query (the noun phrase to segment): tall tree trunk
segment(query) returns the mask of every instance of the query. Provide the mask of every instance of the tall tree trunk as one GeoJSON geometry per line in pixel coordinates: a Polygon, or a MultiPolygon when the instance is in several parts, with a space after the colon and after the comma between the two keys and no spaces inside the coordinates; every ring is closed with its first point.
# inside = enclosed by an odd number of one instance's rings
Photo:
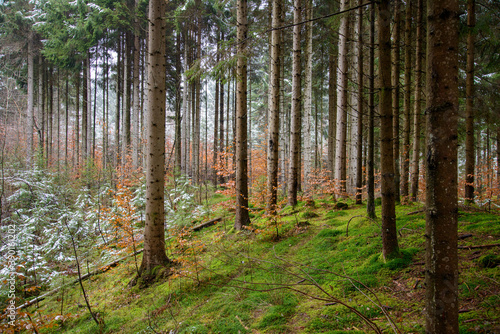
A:
{"type": "Polygon", "coordinates": [[[67,169],[69,160],[68,159],[68,145],[69,125],[69,74],[66,70],[65,87],[65,94],[66,98],[65,101],[65,169],[67,169]]]}
{"type": "Polygon", "coordinates": [[[166,42],[164,37],[166,33],[166,25],[164,19],[166,8],[166,2],[159,0],[151,0],[149,8],[149,35],[148,50],[150,55],[148,65],[148,85],[149,89],[148,108],[148,125],[146,189],[146,217],[144,235],[144,253],[140,271],[141,275],[151,275],[154,268],[158,266],[163,266],[171,262],[165,254],[164,200],[164,187],[165,181],[164,177],[165,155],[165,117],[166,61],[164,56],[166,51],[166,42]]]}
{"type": "MultiPolygon", "coordinates": [[[[214,128],[213,151],[213,183],[214,187],[217,187],[218,181],[218,174],[217,165],[219,150],[219,99],[220,91],[219,93],[220,83],[220,79],[218,76],[215,81],[215,90],[214,113],[214,128]]],[[[217,33],[216,47],[217,49],[216,52],[216,58],[217,64],[220,60],[220,27],[217,33]]]]}
{"type": "Polygon", "coordinates": [[[181,173],[182,167],[182,132],[181,123],[182,119],[181,112],[182,97],[181,93],[182,77],[181,49],[181,36],[180,32],[177,32],[176,37],[176,62],[175,66],[176,72],[176,89],[175,112],[175,174],[177,175],[181,173]]]}
{"type": "Polygon", "coordinates": [[[288,204],[292,206],[297,205],[298,180],[300,177],[299,158],[300,154],[301,126],[301,40],[301,28],[299,24],[301,21],[301,0],[294,0],[294,23],[293,32],[292,87],[291,118],[291,142],[290,151],[291,155],[290,164],[290,172],[288,192],[288,204]]]}
{"type": "Polygon", "coordinates": [[[238,0],[237,5],[237,65],[236,122],[236,195],[235,229],[240,230],[250,223],[248,208],[248,184],[247,143],[247,49],[247,33],[248,29],[247,16],[247,0],[238,0]]]}
{"type": "Polygon", "coordinates": [[[395,208],[394,185],[394,167],[393,144],[393,128],[391,66],[391,45],[389,0],[382,0],[379,5],[378,17],[379,57],[379,85],[380,89],[379,98],[379,111],[381,122],[380,137],[381,135],[381,173],[382,217],[382,254],[385,260],[399,256],[399,250],[397,236],[395,208]]]}
{"type": "Polygon", "coordinates": [[[328,109],[329,114],[328,115],[328,168],[330,172],[330,178],[332,181],[335,177],[334,169],[335,171],[335,153],[337,117],[336,103],[337,97],[336,83],[337,75],[337,59],[338,59],[335,55],[335,40],[332,40],[330,44],[329,57],[329,85],[328,96],[329,100],[328,109]]]}
{"type": "Polygon", "coordinates": [[[304,96],[304,117],[303,121],[304,127],[304,158],[303,162],[304,166],[304,174],[303,191],[307,193],[310,191],[310,181],[312,169],[312,155],[313,149],[311,141],[312,141],[312,127],[311,123],[312,113],[312,76],[313,38],[312,39],[313,34],[312,15],[313,7],[312,0],[304,0],[305,2],[306,27],[305,34],[305,59],[304,88],[305,93],[304,96]]]}
{"type": "MultiPolygon", "coordinates": [[[[338,93],[337,98],[337,122],[335,172],[335,178],[338,183],[339,181],[339,189],[341,194],[344,195],[346,191],[346,146],[347,124],[347,116],[348,98],[347,94],[348,76],[348,54],[349,24],[349,13],[344,13],[341,20],[339,32],[339,61],[337,79],[337,89],[338,93]]],[[[342,0],[340,11],[345,11],[349,5],[350,0],[342,0]]]]}
{"type": "Polygon", "coordinates": [[[34,68],[34,60],[35,56],[34,45],[34,32],[30,30],[28,38],[28,56],[27,60],[28,64],[27,93],[28,97],[27,110],[27,130],[26,134],[27,138],[27,143],[26,164],[29,169],[33,167],[34,144],[33,143],[34,121],[34,101],[35,91],[34,68]]]}
{"type": "Polygon", "coordinates": [[[38,71],[38,111],[37,115],[38,121],[38,130],[39,134],[38,139],[38,147],[37,149],[39,158],[43,161],[44,153],[44,134],[45,128],[44,124],[45,108],[44,82],[45,70],[45,63],[42,56],[40,54],[39,58],[38,71]]]}
{"type": "Polygon", "coordinates": [[[400,138],[399,132],[400,124],[400,20],[400,0],[394,0],[394,16],[393,39],[393,61],[392,84],[393,88],[392,95],[393,123],[393,146],[394,168],[394,192],[395,200],[398,204],[400,201],[400,138]]]}
{"type": "MultiPolygon", "coordinates": [[[[357,27],[357,35],[358,39],[357,48],[357,61],[358,65],[357,72],[358,81],[357,83],[358,87],[357,96],[358,99],[357,104],[357,126],[356,151],[357,155],[356,160],[356,181],[355,185],[356,189],[356,204],[362,204],[362,193],[363,181],[362,160],[363,154],[362,150],[363,134],[363,124],[364,102],[363,94],[364,92],[364,83],[363,38],[363,7],[358,8],[357,27]]],[[[360,4],[363,2],[360,0],[360,4]]]]}
{"type": "Polygon", "coordinates": [[[123,100],[124,98],[123,121],[122,157],[122,163],[124,166],[127,162],[127,158],[130,156],[131,150],[131,91],[131,76],[132,60],[131,62],[132,50],[131,44],[132,40],[132,35],[128,30],[125,34],[125,46],[124,69],[124,76],[123,81],[124,87],[123,91],[124,93],[123,100]]]}
{"type": "Polygon", "coordinates": [[[280,35],[280,31],[274,28],[279,27],[280,21],[280,12],[281,0],[272,0],[272,19],[271,46],[271,58],[270,85],[271,89],[269,99],[268,134],[267,174],[267,211],[272,214],[276,212],[278,179],[278,160],[279,138],[279,114],[280,70],[280,61],[279,57],[281,44],[280,35]]]}
{"type": "MultiPolygon", "coordinates": [[[[135,21],[135,28],[133,44],[133,75],[132,73],[133,81],[133,109],[132,136],[132,167],[136,170],[139,166],[140,135],[140,113],[141,111],[140,94],[140,28],[138,19],[136,16],[135,21]]],[[[136,0],[135,7],[138,8],[139,4],[139,0],[136,0]]],[[[175,108],[176,112],[177,108],[175,108]]]]}
{"type": "Polygon", "coordinates": [[[83,80],[82,78],[83,85],[82,98],[83,96],[82,107],[82,153],[83,163],[86,164],[88,156],[88,95],[89,97],[88,90],[88,65],[89,67],[88,61],[88,57],[85,57],[83,65],[83,80]]]}
{"type": "Polygon", "coordinates": [[[411,57],[412,31],[411,27],[412,19],[412,2],[410,1],[406,3],[405,16],[405,57],[404,62],[405,62],[404,85],[404,114],[403,137],[402,167],[402,171],[400,176],[401,190],[401,196],[405,201],[408,200],[409,192],[410,148],[411,106],[411,74],[412,62],[411,57]]]}
{"type": "Polygon", "coordinates": [[[81,153],[80,150],[81,146],[80,141],[80,86],[81,80],[80,75],[80,71],[78,71],[75,76],[76,86],[76,95],[75,93],[76,98],[75,105],[76,103],[75,120],[75,126],[76,136],[75,140],[76,152],[76,165],[78,171],[80,164],[81,161],[80,156],[81,153]]]}
{"type": "MultiPolygon", "coordinates": [[[[193,141],[193,147],[194,167],[195,169],[194,174],[194,178],[195,184],[200,184],[200,171],[201,167],[200,160],[200,134],[201,128],[200,124],[201,110],[201,79],[198,74],[195,80],[196,97],[195,102],[195,111],[193,141]]],[[[196,44],[197,48],[196,53],[196,57],[201,60],[201,27],[202,23],[201,18],[201,14],[198,14],[198,26],[196,40],[196,44]]],[[[198,4],[197,8],[201,8],[200,0],[197,0],[196,3],[198,4]]]]}
{"type": "Polygon", "coordinates": [[[120,157],[121,153],[120,137],[121,119],[120,114],[121,116],[121,91],[122,81],[121,77],[122,69],[122,51],[121,38],[117,44],[117,63],[116,86],[116,97],[115,120],[115,133],[114,137],[115,145],[114,164],[117,168],[121,161],[120,157]]]}
{"type": "Polygon", "coordinates": [[[48,80],[49,84],[48,91],[48,103],[47,126],[47,139],[46,143],[47,151],[47,167],[51,166],[53,154],[53,118],[54,96],[54,75],[53,66],[51,66],[48,73],[48,80]]]}
{"type": "Polygon", "coordinates": [[[375,3],[372,3],[370,10],[370,42],[369,65],[369,107],[368,140],[367,165],[367,215],[371,218],[376,218],[375,209],[375,195],[374,191],[375,187],[374,166],[374,122],[375,106],[374,97],[375,93],[374,80],[375,76],[374,71],[374,63],[375,57],[374,53],[375,47],[375,3]]]}
{"type": "Polygon", "coordinates": [[[466,77],[466,103],[465,114],[466,129],[465,152],[465,192],[464,197],[467,203],[474,203],[474,185],[475,163],[474,132],[474,52],[475,34],[474,30],[475,26],[475,0],[467,0],[467,7],[468,14],[467,19],[468,30],[467,41],[467,54],[466,77]]]}
{"type": "Polygon", "coordinates": [[[426,96],[427,100],[426,111],[427,136],[426,169],[426,280],[426,333],[459,334],[458,313],[458,269],[457,236],[458,204],[457,186],[458,90],[459,4],[458,0],[436,0],[428,2],[427,15],[428,19],[427,34],[427,75],[426,96]]]}
{"type": "Polygon", "coordinates": [[[422,44],[423,44],[423,5],[423,0],[417,0],[417,18],[416,41],[416,68],[415,66],[416,78],[415,96],[414,107],[414,130],[413,151],[412,164],[413,168],[411,178],[411,200],[416,201],[418,196],[419,180],[420,147],[421,133],[421,116],[420,118],[422,101],[421,102],[422,80],[422,60],[424,56],[422,44]]]}

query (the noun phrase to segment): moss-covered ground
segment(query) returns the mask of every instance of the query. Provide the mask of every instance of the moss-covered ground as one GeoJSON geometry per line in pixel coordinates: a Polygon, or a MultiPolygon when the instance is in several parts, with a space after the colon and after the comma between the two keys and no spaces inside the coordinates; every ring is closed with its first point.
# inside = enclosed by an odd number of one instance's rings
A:
{"type": "MultiPolygon", "coordinates": [[[[245,231],[235,232],[231,227],[234,218],[230,212],[222,212],[225,218],[216,225],[182,237],[170,238],[167,253],[177,263],[170,274],[161,276],[153,284],[146,287],[138,284],[130,288],[128,283],[136,276],[133,257],[110,270],[85,281],[84,285],[91,305],[103,323],[100,329],[91,318],[78,284],[63,289],[28,310],[34,318],[49,314],[64,314],[53,327],[38,330],[43,333],[328,333],[368,333],[378,328],[385,333],[424,333],[424,242],[425,220],[421,205],[397,205],[397,224],[402,257],[385,263],[381,259],[380,219],[370,220],[365,217],[366,207],[348,202],[348,209],[338,210],[332,201],[317,199],[312,203],[300,203],[296,208],[286,207],[270,220],[261,209],[252,209],[252,227],[245,231]]],[[[460,265],[460,327],[462,333],[500,333],[500,247],[459,249],[460,265]]],[[[494,213],[474,212],[463,209],[459,216],[459,246],[495,244],[500,238],[500,216],[494,213]]]]}

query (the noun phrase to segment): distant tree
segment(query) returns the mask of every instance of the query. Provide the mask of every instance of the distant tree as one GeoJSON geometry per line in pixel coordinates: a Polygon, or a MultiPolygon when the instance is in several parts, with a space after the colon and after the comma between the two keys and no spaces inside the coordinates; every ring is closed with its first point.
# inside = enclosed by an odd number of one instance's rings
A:
{"type": "Polygon", "coordinates": [[[374,65],[375,57],[374,53],[375,45],[375,3],[372,3],[370,10],[370,39],[369,46],[370,44],[369,59],[369,99],[368,103],[369,107],[368,128],[367,171],[367,215],[371,218],[376,218],[375,209],[375,188],[374,165],[374,126],[375,106],[374,97],[375,93],[374,80],[375,76],[374,71],[374,65]]]}
{"type": "Polygon", "coordinates": [[[457,162],[458,138],[457,133],[458,109],[458,21],[460,13],[458,0],[437,0],[428,2],[427,15],[427,39],[426,132],[426,230],[426,268],[425,272],[426,288],[426,333],[459,333],[458,318],[458,262],[457,245],[458,211],[457,162]]]}
{"type": "Polygon", "coordinates": [[[401,195],[405,201],[408,200],[409,192],[410,144],[411,111],[411,75],[412,65],[411,61],[412,49],[412,2],[410,1],[406,3],[405,14],[405,32],[404,36],[405,44],[404,48],[405,52],[404,61],[405,65],[404,74],[404,101],[403,105],[404,111],[403,139],[402,166],[402,170],[400,178],[401,188],[401,195]]]}

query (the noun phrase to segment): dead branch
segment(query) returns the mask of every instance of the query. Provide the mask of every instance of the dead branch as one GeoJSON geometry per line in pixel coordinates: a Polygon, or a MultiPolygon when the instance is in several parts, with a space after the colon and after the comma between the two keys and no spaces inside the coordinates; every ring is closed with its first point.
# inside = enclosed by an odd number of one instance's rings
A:
{"type": "Polygon", "coordinates": [[[458,246],[458,249],[474,249],[491,248],[500,246],[500,243],[495,243],[497,244],[478,245],[464,246],[458,246]]]}
{"type": "Polygon", "coordinates": [[[200,224],[191,228],[190,230],[193,231],[198,231],[202,229],[213,225],[218,222],[222,220],[223,217],[218,217],[213,219],[212,219],[206,222],[200,224]]]}

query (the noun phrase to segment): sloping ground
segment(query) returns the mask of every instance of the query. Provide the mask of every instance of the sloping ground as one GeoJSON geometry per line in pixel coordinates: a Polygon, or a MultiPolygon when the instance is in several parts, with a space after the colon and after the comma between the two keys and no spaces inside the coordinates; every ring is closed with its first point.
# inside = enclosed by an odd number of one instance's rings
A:
{"type": "MultiPolygon", "coordinates": [[[[349,333],[383,332],[424,333],[424,217],[419,206],[397,206],[397,212],[402,258],[383,263],[380,258],[381,246],[379,222],[365,219],[365,206],[351,206],[346,210],[337,210],[330,202],[318,200],[314,205],[302,203],[297,209],[285,208],[277,219],[270,220],[264,217],[264,211],[253,210],[253,230],[236,233],[229,228],[232,224],[230,215],[216,225],[175,239],[169,246],[169,256],[179,262],[170,276],[161,278],[150,287],[128,286],[136,271],[133,258],[109,271],[89,279],[84,284],[92,306],[104,323],[99,329],[87,310],[78,284],[63,290],[39,303],[37,313],[33,305],[29,310],[33,319],[55,319],[52,327],[38,330],[44,333],[189,333],[349,333]],[[62,313],[64,317],[53,316],[62,313]]],[[[500,333],[500,266],[499,247],[486,247],[500,240],[500,216],[481,212],[461,212],[459,226],[461,237],[460,246],[484,245],[482,248],[460,248],[460,323],[462,333],[500,333]]]]}

